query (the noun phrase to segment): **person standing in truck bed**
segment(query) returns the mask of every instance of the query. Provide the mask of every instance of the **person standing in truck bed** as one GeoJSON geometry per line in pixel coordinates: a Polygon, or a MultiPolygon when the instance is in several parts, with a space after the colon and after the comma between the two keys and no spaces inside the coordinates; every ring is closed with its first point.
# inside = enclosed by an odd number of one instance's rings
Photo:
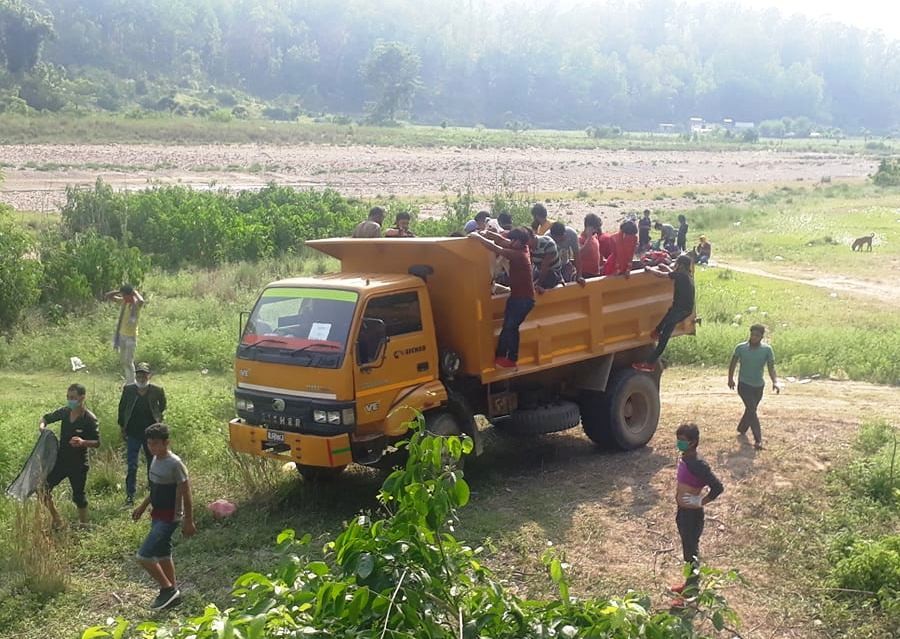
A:
{"type": "MultiPolygon", "coordinates": [[[[638,240],[637,236],[638,232],[636,224],[630,221],[625,221],[620,226],[620,231],[610,236],[612,249],[606,260],[604,268],[604,275],[623,275],[629,278],[633,259],[638,240]]],[[[603,240],[601,236],[601,254],[603,251],[603,240]]]]}
{"type": "Polygon", "coordinates": [[[476,233],[470,234],[469,238],[475,238],[494,253],[507,259],[509,263],[509,297],[506,304],[503,323],[495,355],[495,365],[504,368],[516,368],[519,348],[519,327],[535,305],[535,289],[532,277],[532,269],[529,251],[529,244],[532,234],[523,228],[512,228],[506,238],[489,232],[488,234],[493,240],[476,233]]]}
{"type": "Polygon", "coordinates": [[[370,209],[367,219],[356,226],[352,233],[352,238],[376,238],[381,237],[381,227],[384,221],[385,213],[384,209],[376,205],[370,209]]]}

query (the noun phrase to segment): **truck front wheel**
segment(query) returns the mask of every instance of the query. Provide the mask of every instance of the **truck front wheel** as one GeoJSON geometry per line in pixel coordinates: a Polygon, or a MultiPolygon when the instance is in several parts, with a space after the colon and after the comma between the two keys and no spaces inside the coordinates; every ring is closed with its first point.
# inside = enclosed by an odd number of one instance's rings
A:
{"type": "Polygon", "coordinates": [[[646,445],[653,436],[657,428],[660,415],[660,402],[658,385],[652,375],[628,369],[622,369],[612,374],[605,396],[605,404],[608,421],[608,431],[618,447],[624,450],[632,450],[646,445]]]}

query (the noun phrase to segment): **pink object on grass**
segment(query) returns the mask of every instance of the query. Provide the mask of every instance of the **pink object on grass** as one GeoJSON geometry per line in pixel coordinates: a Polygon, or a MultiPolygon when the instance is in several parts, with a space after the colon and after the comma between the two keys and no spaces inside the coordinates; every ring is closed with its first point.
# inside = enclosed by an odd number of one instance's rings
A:
{"type": "Polygon", "coordinates": [[[215,519],[222,519],[231,516],[236,510],[236,506],[232,503],[223,499],[219,499],[207,505],[209,510],[215,519]]]}

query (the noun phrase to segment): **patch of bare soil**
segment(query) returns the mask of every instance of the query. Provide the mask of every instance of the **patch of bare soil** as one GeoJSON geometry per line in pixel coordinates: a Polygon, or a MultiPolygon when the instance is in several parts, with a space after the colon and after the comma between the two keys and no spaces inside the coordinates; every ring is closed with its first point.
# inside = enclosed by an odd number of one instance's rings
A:
{"type": "Polygon", "coordinates": [[[473,529],[502,540],[492,563],[526,592],[545,592],[549,588],[538,558],[549,542],[567,554],[574,590],[580,594],[607,594],[631,587],[651,593],[657,606],[666,601],[666,586],[680,582],[681,552],[675,521],[674,489],[677,458],[674,432],[678,424],[691,420],[701,427],[701,452],[725,485],[725,493],[706,509],[707,521],[700,547],[705,564],[725,569],[739,569],[749,583],[729,590],[726,596],[743,621],[740,631],[743,638],[802,638],[822,636],[810,612],[795,602],[803,599],[801,575],[794,581],[775,558],[764,556],[758,544],[771,522],[760,516],[759,509],[772,500],[800,491],[815,495],[822,490],[826,472],[850,444],[861,421],[867,418],[898,414],[900,397],[895,388],[852,382],[815,381],[807,384],[789,384],[781,394],[766,393],[760,412],[766,449],[758,451],[736,437],[735,429],[743,408],[739,397],[727,388],[724,371],[703,374],[694,369],[671,369],[663,376],[661,425],[653,441],[644,449],[627,453],[607,453],[597,450],[579,429],[537,439],[492,442],[483,458],[467,473],[476,492],[472,509],[463,515],[464,522],[474,515],[473,529]]]}
{"type": "Polygon", "coordinates": [[[468,187],[478,194],[510,189],[522,193],[674,188],[705,185],[755,184],[864,177],[874,169],[874,160],[865,157],[835,154],[764,151],[701,152],[609,150],[413,148],[346,146],[209,145],[205,146],[127,145],[101,145],[0,145],[0,166],[5,166],[5,181],[0,192],[2,200],[21,210],[52,210],[61,200],[66,184],[92,184],[98,176],[119,188],[143,188],[148,182],[181,183],[200,188],[258,188],[270,181],[302,188],[332,187],[348,195],[371,197],[450,194],[468,187]]]}

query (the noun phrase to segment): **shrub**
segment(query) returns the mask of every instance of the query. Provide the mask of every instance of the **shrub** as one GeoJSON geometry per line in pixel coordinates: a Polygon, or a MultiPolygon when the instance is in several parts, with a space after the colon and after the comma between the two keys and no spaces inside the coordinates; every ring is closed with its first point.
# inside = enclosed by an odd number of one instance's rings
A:
{"type": "Polygon", "coordinates": [[[40,290],[41,265],[36,258],[34,243],[30,235],[15,223],[7,209],[0,205],[0,332],[8,332],[14,327],[22,313],[38,299],[40,290]]]}
{"type": "Polygon", "coordinates": [[[880,161],[879,167],[873,177],[873,183],[878,186],[886,187],[891,186],[900,186],[900,159],[895,159],[885,158],[880,161]]]}
{"type": "Polygon", "coordinates": [[[622,136],[623,132],[621,128],[617,126],[589,126],[585,131],[588,137],[596,139],[604,139],[617,138],[622,136]]]}
{"type": "Polygon", "coordinates": [[[42,289],[43,300],[70,310],[78,308],[91,299],[100,299],[104,292],[118,287],[125,281],[139,286],[149,265],[148,260],[142,256],[138,249],[121,247],[113,238],[100,236],[90,232],[77,235],[70,239],[48,243],[41,247],[42,259],[44,266],[42,289]]]}
{"type": "Polygon", "coordinates": [[[848,548],[844,557],[837,561],[832,570],[832,576],[838,587],[855,591],[859,594],[868,594],[883,606],[896,606],[900,597],[900,534],[886,536],[876,541],[858,541],[848,548]]]}
{"type": "Polygon", "coordinates": [[[747,129],[742,132],[741,141],[747,143],[755,143],[759,141],[759,132],[755,129],[747,129]]]}

